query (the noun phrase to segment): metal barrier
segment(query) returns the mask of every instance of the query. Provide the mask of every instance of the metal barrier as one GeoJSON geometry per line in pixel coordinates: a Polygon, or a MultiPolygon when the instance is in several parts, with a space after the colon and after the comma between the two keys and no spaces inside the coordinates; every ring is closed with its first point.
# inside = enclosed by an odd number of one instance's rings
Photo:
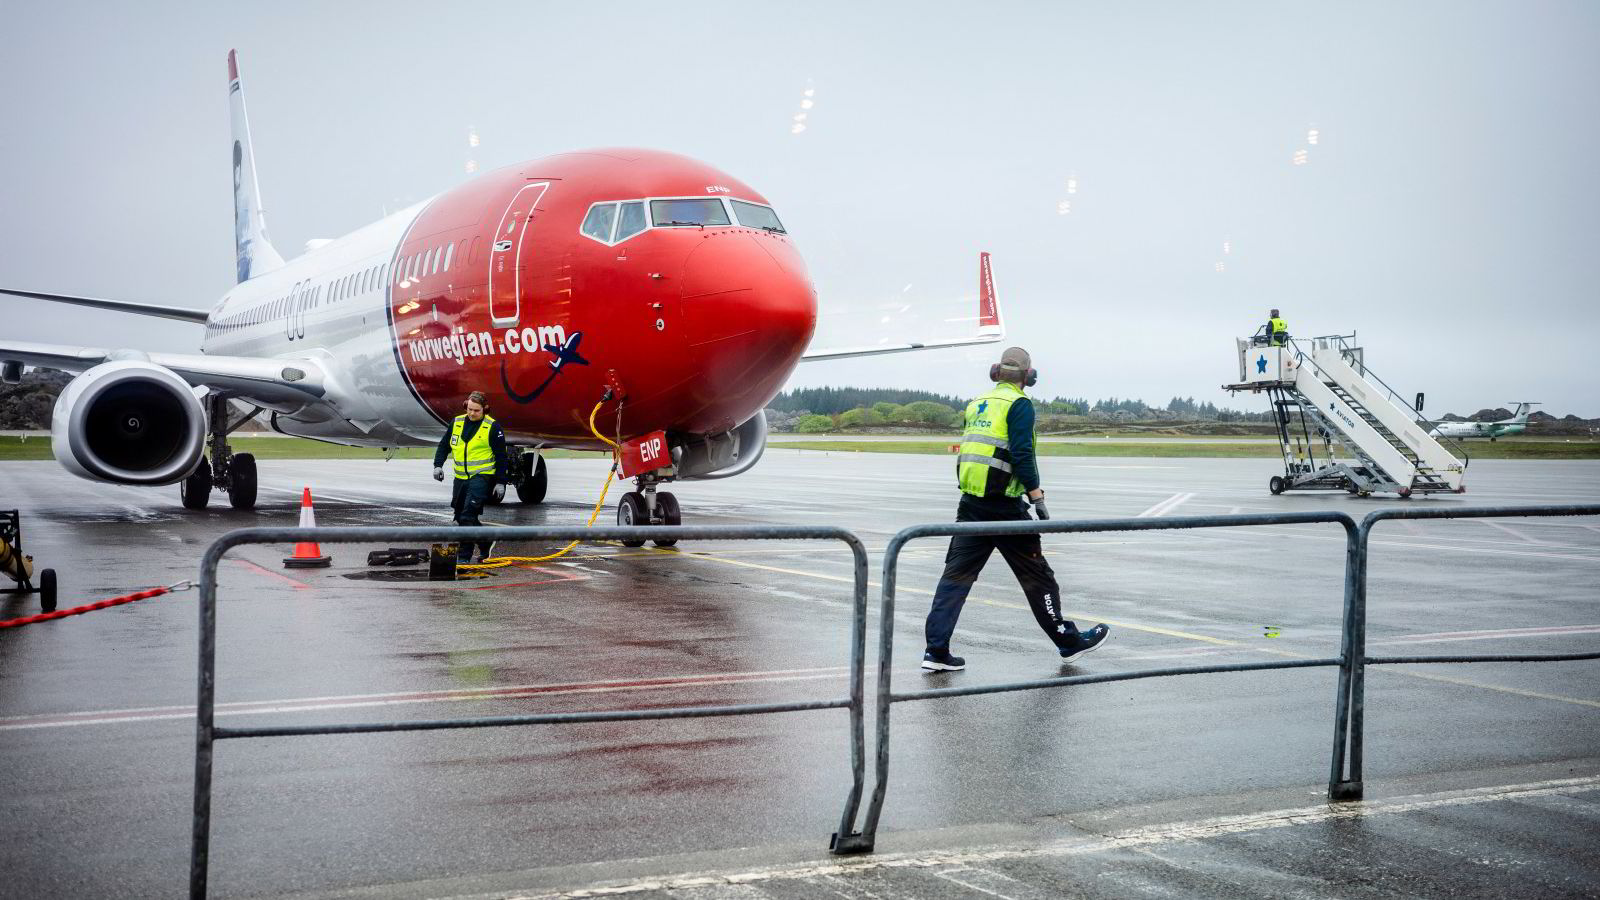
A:
{"type": "Polygon", "coordinates": [[[877,721],[875,787],[861,832],[851,832],[854,816],[848,813],[831,849],[837,854],[872,852],[888,782],[890,709],[899,702],[1191,674],[1337,666],[1340,670],[1337,701],[1346,699],[1351,678],[1351,633],[1357,615],[1356,602],[1360,593],[1354,578],[1365,569],[1356,565],[1358,555],[1365,552],[1354,520],[1341,512],[1323,512],[1146,518],[951,523],[914,526],[900,531],[888,543],[884,556],[876,712],[877,721]],[[1347,534],[1344,597],[1343,639],[1340,657],[1137,670],[1099,675],[1067,676],[1024,682],[946,688],[894,693],[891,685],[897,564],[902,547],[911,540],[935,536],[1051,534],[1299,524],[1339,523],[1347,534]]]}
{"type": "Polygon", "coordinates": [[[846,708],[850,712],[852,783],[839,833],[846,833],[854,820],[864,786],[864,663],[867,598],[867,556],[861,541],[851,532],[835,527],[775,526],[593,526],[467,527],[413,527],[251,528],[227,533],[208,547],[200,567],[199,677],[190,882],[190,897],[204,897],[207,893],[214,742],[222,739],[596,722],[720,716],[846,708]],[[429,542],[433,541],[624,540],[839,540],[847,544],[854,555],[854,587],[849,696],[842,699],[799,702],[541,714],[356,724],[296,725],[256,728],[223,728],[214,726],[217,566],[228,550],[239,545],[309,541],[333,543],[429,542]]]}
{"type": "Polygon", "coordinates": [[[1352,660],[1348,680],[1341,673],[1341,683],[1347,685],[1341,692],[1336,730],[1333,776],[1330,782],[1330,800],[1357,800],[1363,796],[1362,772],[1364,727],[1364,670],[1367,665],[1600,660],[1600,652],[1569,654],[1508,654],[1369,657],[1365,651],[1368,544],[1372,528],[1381,521],[1397,519],[1442,519],[1600,515],[1600,505],[1582,505],[1549,505],[1514,507],[1384,509],[1370,513],[1360,523],[1358,531],[1359,550],[1354,562],[1360,567],[1354,579],[1359,596],[1354,604],[1356,620],[1346,623],[1345,655],[1352,660]]]}

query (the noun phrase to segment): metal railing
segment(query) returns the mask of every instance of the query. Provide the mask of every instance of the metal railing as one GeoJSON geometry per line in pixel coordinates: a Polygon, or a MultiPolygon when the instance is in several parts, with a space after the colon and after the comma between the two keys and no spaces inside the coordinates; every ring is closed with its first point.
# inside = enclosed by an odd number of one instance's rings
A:
{"type": "Polygon", "coordinates": [[[875,785],[861,832],[849,831],[855,819],[849,816],[832,843],[835,854],[872,852],[888,783],[891,707],[897,702],[997,693],[1181,675],[1335,666],[1340,668],[1338,698],[1346,696],[1351,676],[1350,633],[1357,614],[1355,605],[1360,593],[1354,579],[1361,569],[1353,563],[1363,547],[1358,540],[1358,526],[1352,518],[1340,512],[1322,512],[1080,520],[977,522],[919,525],[902,530],[889,541],[884,554],[876,706],[875,785]],[[1105,674],[1054,677],[1032,681],[931,689],[894,693],[892,683],[895,596],[899,555],[907,542],[925,537],[971,535],[1031,535],[1303,524],[1338,523],[1346,531],[1343,648],[1339,657],[1135,670],[1105,674]]]}
{"type": "Polygon", "coordinates": [[[1560,661],[1600,659],[1600,653],[1440,655],[1371,657],[1366,655],[1367,587],[1368,543],[1373,526],[1385,520],[1576,516],[1600,515],[1600,504],[1463,508],[1385,509],[1369,513],[1358,526],[1359,551],[1353,559],[1359,569],[1353,579],[1358,595],[1354,604],[1355,619],[1346,623],[1343,654],[1353,662],[1348,668],[1348,684],[1339,697],[1332,777],[1330,781],[1330,800],[1357,800],[1363,796],[1362,772],[1364,744],[1364,678],[1366,665],[1560,661]]]}
{"type": "Polygon", "coordinates": [[[856,816],[865,780],[864,719],[864,667],[867,603],[867,558],[864,546],[854,534],[841,528],[798,526],[585,526],[461,527],[409,527],[251,528],[227,533],[209,546],[201,562],[199,605],[199,667],[195,771],[190,878],[190,897],[207,896],[214,742],[226,739],[361,733],[743,715],[846,708],[850,716],[852,783],[839,831],[846,832],[856,816]],[[217,565],[232,547],[249,544],[290,544],[298,542],[355,543],[458,541],[561,541],[572,540],[839,540],[849,546],[854,558],[854,577],[849,696],[839,699],[777,703],[555,713],[373,723],[224,728],[214,725],[217,585],[217,565]]]}
{"type": "Polygon", "coordinates": [[[855,535],[841,528],[790,526],[507,527],[317,528],[252,528],[228,533],[208,547],[200,571],[199,681],[191,868],[191,897],[204,897],[207,889],[214,742],[223,739],[703,717],[848,708],[853,781],[832,847],[835,853],[872,852],[887,789],[892,706],[902,702],[1184,675],[1323,667],[1338,667],[1333,750],[1328,789],[1329,800],[1356,800],[1362,796],[1365,665],[1580,660],[1600,659],[1600,653],[1403,656],[1373,657],[1365,653],[1368,542],[1372,528],[1383,520],[1549,516],[1600,516],[1600,504],[1451,509],[1388,509],[1372,512],[1358,524],[1348,515],[1336,511],[1157,518],[947,523],[914,526],[896,533],[884,550],[876,700],[875,785],[861,831],[853,831],[865,783],[864,704],[867,566],[866,549],[855,535]],[[779,703],[557,713],[378,723],[222,728],[214,726],[217,566],[229,549],[244,544],[300,542],[359,543],[490,540],[644,539],[725,540],[843,540],[855,558],[849,696],[841,699],[779,703]],[[892,682],[895,599],[899,557],[909,541],[933,536],[1061,534],[1309,524],[1337,523],[1346,530],[1340,653],[1334,657],[1146,669],[1018,682],[894,692],[892,682]]]}

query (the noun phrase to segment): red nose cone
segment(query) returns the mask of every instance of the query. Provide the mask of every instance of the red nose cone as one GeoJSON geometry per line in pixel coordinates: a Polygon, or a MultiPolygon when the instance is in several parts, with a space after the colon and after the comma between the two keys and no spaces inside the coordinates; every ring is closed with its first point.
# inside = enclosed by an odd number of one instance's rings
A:
{"type": "Polygon", "coordinates": [[[691,388],[689,416],[679,427],[695,433],[709,433],[730,429],[760,410],[783,385],[810,341],[816,322],[816,299],[802,260],[787,239],[740,230],[710,231],[687,259],[683,279],[682,305],[688,354],[695,357],[703,374],[691,388]]]}

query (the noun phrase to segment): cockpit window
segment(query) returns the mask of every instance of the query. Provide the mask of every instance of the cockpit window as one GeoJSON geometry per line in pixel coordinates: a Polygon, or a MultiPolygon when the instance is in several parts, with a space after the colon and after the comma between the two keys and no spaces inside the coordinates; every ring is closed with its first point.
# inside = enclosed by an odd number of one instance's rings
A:
{"type": "Polygon", "coordinates": [[[583,221],[580,229],[583,234],[604,243],[609,243],[611,239],[612,229],[616,214],[617,205],[613,203],[595,205],[591,208],[583,221]]]}
{"type": "Polygon", "coordinates": [[[719,199],[708,198],[704,199],[671,199],[651,201],[651,217],[655,227],[725,225],[731,224],[726,210],[719,199]]]}
{"type": "Polygon", "coordinates": [[[740,224],[749,227],[758,228],[777,233],[786,233],[774,211],[769,207],[739,200],[730,200],[740,224]]]}
{"type": "Polygon", "coordinates": [[[645,218],[643,204],[640,200],[621,204],[620,217],[615,236],[615,242],[619,243],[643,231],[648,227],[645,218]]]}

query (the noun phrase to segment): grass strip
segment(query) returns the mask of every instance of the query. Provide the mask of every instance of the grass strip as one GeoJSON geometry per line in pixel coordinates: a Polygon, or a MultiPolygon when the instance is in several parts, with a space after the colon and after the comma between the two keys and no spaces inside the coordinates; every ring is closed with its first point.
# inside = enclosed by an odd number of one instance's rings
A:
{"type": "MultiPolygon", "coordinates": [[[[351,447],[292,437],[236,436],[230,438],[229,443],[234,453],[251,453],[259,460],[284,459],[384,459],[386,451],[375,448],[351,447]]],[[[49,435],[27,436],[0,436],[0,460],[53,460],[49,435]]],[[[412,447],[394,449],[393,458],[432,460],[434,448],[412,447]]],[[[541,451],[546,458],[602,458],[604,453],[552,449],[541,451]]]]}

